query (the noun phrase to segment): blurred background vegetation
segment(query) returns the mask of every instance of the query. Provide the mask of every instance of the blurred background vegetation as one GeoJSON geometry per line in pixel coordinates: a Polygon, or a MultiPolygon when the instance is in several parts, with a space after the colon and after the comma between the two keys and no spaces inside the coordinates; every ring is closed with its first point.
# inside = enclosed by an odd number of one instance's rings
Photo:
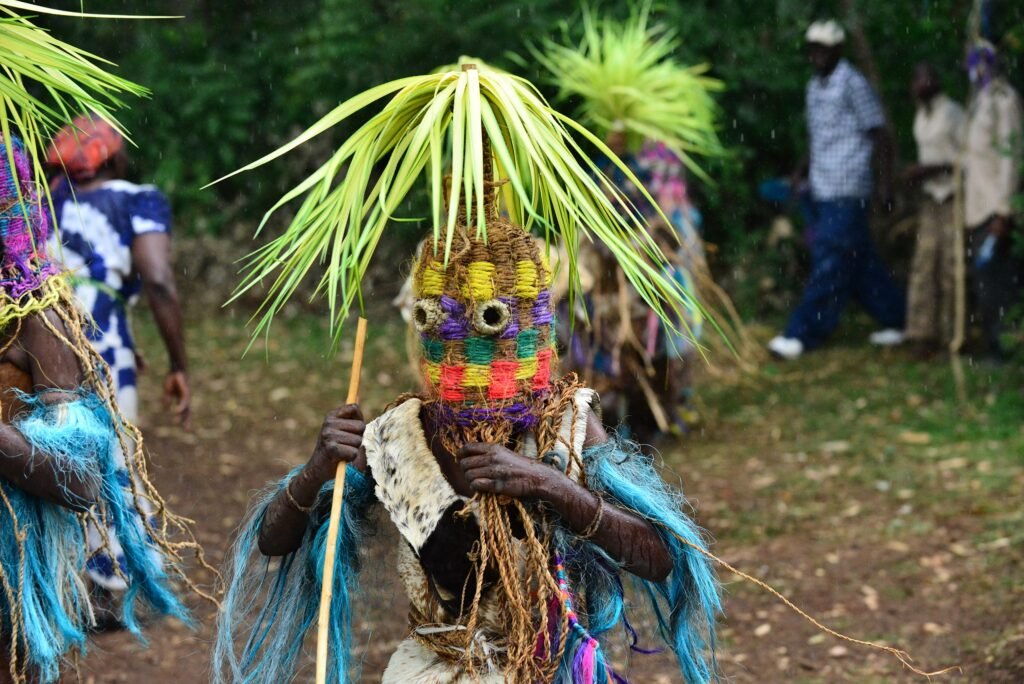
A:
{"type": "MultiPolygon", "coordinates": [[[[123,118],[136,140],[134,176],[162,187],[173,199],[178,234],[241,236],[282,193],[326,156],[338,140],[326,135],[282,162],[205,191],[201,186],[280,145],[345,98],[384,80],[425,72],[467,53],[509,67],[508,53],[526,54],[526,42],[543,37],[578,14],[576,2],[558,0],[291,0],[282,3],[253,0],[90,0],[86,11],[185,15],[178,20],[140,22],[39,18],[63,37],[119,64],[117,72],[152,89],[151,99],[135,102],[123,118]]],[[[848,55],[877,79],[904,161],[914,155],[908,82],[913,63],[926,58],[938,65],[952,94],[963,99],[967,83],[960,67],[971,0],[828,0],[690,0],[656,4],[658,20],[680,32],[684,62],[709,62],[728,88],[722,97],[722,136],[733,155],[708,164],[716,185],[694,188],[705,217],[705,238],[717,247],[717,269],[737,292],[747,314],[755,314],[767,279],[787,277],[794,255],[784,251],[766,255],[762,249],[776,208],[757,199],[757,185],[763,179],[787,175],[806,146],[802,96],[810,71],[802,50],[803,31],[812,19],[835,15],[864,40],[850,40],[848,55]],[[746,257],[756,251],[763,256],[755,265],[746,257]]],[[[1024,3],[1004,2],[1000,18],[1011,78],[1020,87],[1018,57],[1024,41],[1024,3]]],[[[626,14],[626,1],[597,3],[602,12],[626,14]]],[[[77,10],[78,0],[49,3],[77,10]]],[[[414,240],[415,226],[403,228],[405,240],[414,240]]]]}

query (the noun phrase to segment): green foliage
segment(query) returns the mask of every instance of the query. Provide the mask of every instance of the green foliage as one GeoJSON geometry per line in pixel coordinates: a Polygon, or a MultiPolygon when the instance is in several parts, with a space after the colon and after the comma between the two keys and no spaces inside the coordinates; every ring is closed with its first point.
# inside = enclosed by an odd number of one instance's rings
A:
{"type": "Polygon", "coordinates": [[[230,175],[261,167],[298,148],[368,108],[378,112],[353,132],[326,162],[277,201],[264,216],[260,231],[277,211],[302,198],[301,206],[283,234],[251,255],[238,296],[265,281],[272,281],[255,333],[264,332],[315,266],[320,277],[316,293],[326,295],[337,333],[357,297],[362,307],[361,283],[386,227],[395,221],[408,193],[422,178],[429,182],[434,245],[448,260],[457,224],[465,225],[486,241],[488,219],[498,217],[487,184],[506,185],[499,194],[512,221],[525,229],[560,234],[570,259],[569,299],[576,298],[580,283],[575,261],[583,238],[605,245],[641,297],[670,326],[685,308],[699,306],[681,286],[665,275],[666,260],[622,191],[606,179],[574,139],[578,136],[608,155],[635,184],[641,182],[600,140],[576,122],[552,109],[530,82],[472,59],[425,76],[412,76],[379,84],[343,102],[295,139],[230,175]],[[451,184],[444,189],[450,166],[451,184]]]}
{"type": "MultiPolygon", "coordinates": [[[[100,53],[119,64],[118,74],[148,86],[154,94],[122,117],[140,145],[135,155],[140,176],[170,189],[183,230],[217,230],[224,221],[253,220],[285,190],[322,163],[361,120],[356,119],[325,136],[321,143],[274,167],[204,192],[200,186],[282,144],[345,99],[375,84],[424,71],[468,53],[507,67],[506,53],[526,54],[526,44],[556,35],[561,21],[578,24],[579,6],[564,0],[305,0],[298,2],[259,2],[255,0],[89,0],[86,10],[186,15],[179,21],[122,22],[39,19],[72,43],[100,53]]],[[[705,164],[717,186],[699,188],[707,235],[727,259],[742,258],[733,248],[748,231],[765,231],[771,210],[755,198],[758,180],[789,173],[806,147],[803,107],[804,88],[811,72],[802,50],[803,30],[814,17],[843,16],[845,5],[855,5],[878,67],[882,96],[892,119],[903,159],[914,154],[910,126],[914,109],[906,90],[913,63],[929,58],[938,64],[953,95],[963,98],[967,87],[960,67],[970,0],[916,0],[912,2],[877,2],[841,0],[696,0],[655,5],[655,20],[676,31],[682,43],[675,56],[683,64],[712,63],[712,74],[728,86],[717,99],[724,114],[719,134],[732,156],[705,164]]],[[[1006,3],[1005,19],[1013,39],[1024,22],[1022,3],[1006,3]]],[[[594,9],[624,18],[629,14],[627,3],[603,2],[594,9]]],[[[538,66],[516,71],[537,83],[544,77],[538,66]]],[[[66,7],[78,9],[79,0],[65,0],[66,7]]]]}
{"type": "Polygon", "coordinates": [[[47,13],[58,11],[13,0],[0,0],[0,130],[4,143],[4,153],[13,165],[11,143],[12,133],[21,138],[32,156],[36,181],[45,188],[45,173],[41,162],[49,137],[81,111],[88,110],[98,113],[118,126],[114,112],[124,106],[123,95],[144,95],[145,89],[107,71],[103,60],[73,44],[60,40],[36,25],[27,14],[28,10],[47,13]]]}
{"type": "Polygon", "coordinates": [[[632,8],[628,20],[619,22],[606,15],[598,16],[586,5],[582,13],[583,37],[578,44],[568,23],[564,24],[562,42],[545,39],[538,48],[531,45],[531,55],[550,73],[548,78],[558,89],[558,100],[580,97],[579,115],[582,122],[601,136],[619,126],[637,149],[644,140],[653,139],[664,144],[685,162],[694,173],[707,179],[692,155],[719,155],[724,153],[715,128],[720,113],[711,94],[723,89],[722,82],[707,76],[708,64],[685,66],[672,58],[682,44],[676,32],[650,19],[650,1],[632,8]]]}

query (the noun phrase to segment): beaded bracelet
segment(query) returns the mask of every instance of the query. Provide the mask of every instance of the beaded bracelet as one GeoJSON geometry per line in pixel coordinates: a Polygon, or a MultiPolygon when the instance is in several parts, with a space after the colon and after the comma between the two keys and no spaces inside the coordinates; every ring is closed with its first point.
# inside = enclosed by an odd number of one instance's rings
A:
{"type": "Polygon", "coordinates": [[[604,498],[598,495],[598,507],[593,519],[588,527],[583,532],[579,534],[578,538],[583,540],[591,538],[598,530],[602,521],[604,512],[605,504],[604,498]]]}
{"type": "Polygon", "coordinates": [[[301,505],[294,497],[290,489],[291,481],[289,481],[285,488],[285,492],[288,502],[294,509],[303,514],[309,516],[313,511],[314,505],[306,506],[301,505]]]}

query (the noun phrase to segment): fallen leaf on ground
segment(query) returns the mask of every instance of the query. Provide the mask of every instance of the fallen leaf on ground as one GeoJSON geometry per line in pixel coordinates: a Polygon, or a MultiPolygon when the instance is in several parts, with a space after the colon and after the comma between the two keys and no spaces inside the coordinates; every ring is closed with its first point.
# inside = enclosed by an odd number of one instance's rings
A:
{"type": "Polygon", "coordinates": [[[972,555],[973,551],[968,545],[960,542],[957,542],[950,545],[949,550],[957,556],[966,557],[972,555]]]}
{"type": "Polygon", "coordinates": [[[861,512],[862,508],[860,504],[853,504],[842,511],[841,515],[848,518],[857,516],[861,512]]]}
{"type": "Polygon", "coordinates": [[[961,469],[969,464],[969,459],[961,457],[955,457],[957,458],[946,459],[937,463],[937,467],[941,470],[950,470],[961,469]]]}
{"type": "Polygon", "coordinates": [[[877,611],[879,607],[879,596],[877,590],[867,585],[863,585],[861,588],[861,592],[863,596],[863,601],[869,610],[873,611],[877,611]]]}
{"type": "Polygon", "coordinates": [[[949,632],[950,628],[947,626],[932,622],[925,622],[921,629],[926,633],[932,635],[942,635],[949,632]]]}
{"type": "Polygon", "coordinates": [[[906,444],[919,445],[929,444],[931,441],[931,435],[927,433],[910,431],[904,431],[898,435],[899,441],[906,444]]]}

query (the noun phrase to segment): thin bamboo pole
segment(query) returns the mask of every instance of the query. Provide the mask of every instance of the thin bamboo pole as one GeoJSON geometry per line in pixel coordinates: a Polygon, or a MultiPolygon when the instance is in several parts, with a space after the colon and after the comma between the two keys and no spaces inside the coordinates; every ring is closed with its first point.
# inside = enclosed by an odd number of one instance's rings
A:
{"type": "Polygon", "coordinates": [[[958,161],[954,166],[954,211],[953,224],[954,228],[953,243],[955,266],[954,334],[949,346],[950,360],[958,404],[963,408],[967,405],[967,391],[960,353],[966,334],[966,259],[964,243],[966,239],[963,208],[963,173],[962,164],[958,161]]]}
{"type": "MultiPolygon", "coordinates": [[[[326,684],[328,659],[329,631],[336,544],[339,528],[347,463],[339,463],[335,479],[326,545],[318,622],[316,669],[316,684],[326,684]]],[[[356,338],[346,404],[352,404],[357,401],[365,342],[367,320],[359,317],[357,327],[356,338]]]]}

